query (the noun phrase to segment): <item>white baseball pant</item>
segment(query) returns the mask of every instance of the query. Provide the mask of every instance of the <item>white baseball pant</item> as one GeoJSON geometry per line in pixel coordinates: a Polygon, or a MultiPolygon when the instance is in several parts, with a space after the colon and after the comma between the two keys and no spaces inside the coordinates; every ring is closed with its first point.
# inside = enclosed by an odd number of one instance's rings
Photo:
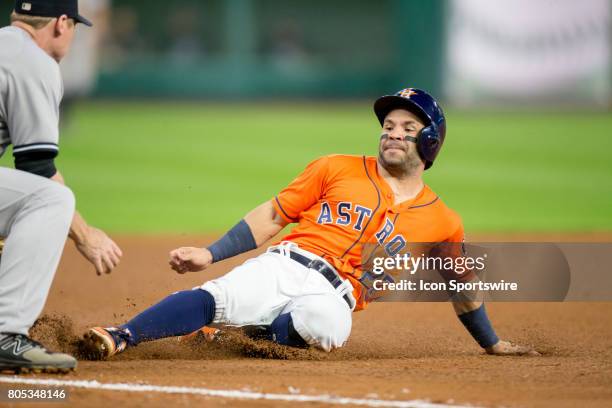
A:
{"type": "Polygon", "coordinates": [[[347,294],[352,297],[352,286],[347,279],[337,290],[317,271],[306,267],[290,258],[288,252],[291,248],[311,257],[316,256],[300,249],[293,243],[284,243],[274,248],[281,249],[280,253],[267,252],[242,264],[223,276],[203,284],[201,288],[211,293],[215,300],[216,308],[214,323],[219,323],[236,326],[253,325],[269,325],[280,314],[290,313],[293,321],[294,328],[307,343],[327,351],[343,346],[350,334],[352,323],[352,311],[347,303],[342,297],[347,294]]]}

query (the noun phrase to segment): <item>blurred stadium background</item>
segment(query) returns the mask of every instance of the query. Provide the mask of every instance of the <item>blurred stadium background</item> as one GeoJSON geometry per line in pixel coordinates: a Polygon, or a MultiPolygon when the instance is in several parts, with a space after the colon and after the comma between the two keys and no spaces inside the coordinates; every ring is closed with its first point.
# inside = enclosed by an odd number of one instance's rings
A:
{"type": "MultiPolygon", "coordinates": [[[[447,112],[449,132],[440,158],[426,176],[427,181],[464,219],[468,231],[543,231],[566,232],[612,231],[612,93],[610,0],[380,0],[348,0],[289,2],[277,0],[114,0],[80,0],[82,14],[95,21],[95,30],[79,26],[72,54],[62,64],[66,93],[63,107],[61,150],[58,166],[77,195],[78,207],[93,224],[119,233],[221,232],[258,203],[270,198],[314,158],[329,153],[375,154],[379,130],[370,106],[376,97],[409,86],[425,88],[441,100],[447,112]]],[[[6,24],[14,2],[5,0],[0,5],[6,24]]],[[[0,160],[0,165],[13,164],[9,153],[0,160]]]]}

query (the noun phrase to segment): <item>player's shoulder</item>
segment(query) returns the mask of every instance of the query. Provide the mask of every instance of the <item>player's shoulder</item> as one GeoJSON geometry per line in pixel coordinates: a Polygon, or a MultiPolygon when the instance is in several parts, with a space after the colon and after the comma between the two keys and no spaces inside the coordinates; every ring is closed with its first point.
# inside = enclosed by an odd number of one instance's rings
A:
{"type": "Polygon", "coordinates": [[[23,51],[25,40],[19,31],[14,27],[9,26],[7,27],[0,28],[0,44],[3,44],[0,48],[0,67],[6,68],[6,67],[15,63],[15,61],[23,51]]]}
{"type": "Polygon", "coordinates": [[[423,188],[425,189],[423,196],[420,201],[421,201],[423,206],[430,207],[430,210],[435,212],[436,214],[435,218],[439,221],[447,225],[449,229],[455,230],[462,226],[462,220],[458,212],[448,206],[440,196],[427,185],[423,188]]]}
{"type": "Polygon", "coordinates": [[[363,166],[364,156],[360,155],[336,154],[329,154],[331,155],[322,156],[328,160],[330,164],[335,165],[356,165],[363,166]]]}
{"type": "Polygon", "coordinates": [[[32,77],[40,78],[41,82],[53,85],[59,85],[61,82],[59,64],[38,46],[26,32],[20,28],[11,26],[0,29],[0,41],[3,45],[0,54],[0,64],[8,70],[15,79],[21,78],[27,81],[31,81],[32,77]]]}
{"type": "Polygon", "coordinates": [[[341,154],[333,154],[320,157],[315,162],[319,168],[324,168],[328,175],[333,178],[340,177],[361,177],[369,172],[368,168],[371,168],[371,164],[368,163],[368,158],[365,156],[341,154]]]}

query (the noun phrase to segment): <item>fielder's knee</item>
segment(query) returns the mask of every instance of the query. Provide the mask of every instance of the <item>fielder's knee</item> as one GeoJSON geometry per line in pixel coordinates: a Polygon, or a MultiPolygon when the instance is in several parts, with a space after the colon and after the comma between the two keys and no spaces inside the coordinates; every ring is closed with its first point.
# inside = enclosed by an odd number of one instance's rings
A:
{"type": "Polygon", "coordinates": [[[295,330],[305,342],[328,352],[336,348],[342,347],[346,342],[350,335],[352,323],[352,318],[351,311],[347,304],[340,297],[333,295],[314,295],[301,298],[294,302],[294,306],[291,311],[292,322],[295,330]]]}
{"type": "Polygon", "coordinates": [[[75,197],[71,189],[57,182],[50,182],[38,193],[43,201],[49,206],[54,208],[58,214],[69,214],[71,219],[75,208],[75,197]]]}

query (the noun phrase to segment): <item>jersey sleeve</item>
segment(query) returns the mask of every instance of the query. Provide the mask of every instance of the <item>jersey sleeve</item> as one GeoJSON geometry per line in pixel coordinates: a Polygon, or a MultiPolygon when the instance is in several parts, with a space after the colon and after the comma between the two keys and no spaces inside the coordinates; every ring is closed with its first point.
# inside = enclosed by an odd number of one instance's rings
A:
{"type": "Polygon", "coordinates": [[[445,241],[440,244],[440,246],[443,250],[447,256],[454,258],[463,257],[465,254],[465,248],[464,244],[465,238],[464,228],[461,220],[458,215],[453,214],[453,223],[451,224],[452,228],[449,229],[453,231],[445,241]]]}
{"type": "Polygon", "coordinates": [[[456,229],[449,237],[446,241],[446,242],[455,243],[460,243],[464,242],[465,237],[465,233],[463,225],[460,219],[458,221],[458,225],[456,229]]]}
{"type": "Polygon", "coordinates": [[[286,221],[290,223],[297,222],[300,213],[308,209],[318,202],[324,194],[329,172],[329,157],[322,157],[310,163],[303,172],[276,196],[272,201],[276,212],[286,221]]]}
{"type": "Polygon", "coordinates": [[[6,110],[8,131],[13,147],[13,153],[16,158],[20,155],[34,153],[53,157],[57,156],[59,150],[58,146],[59,132],[58,128],[59,120],[59,105],[61,101],[63,91],[59,69],[58,68],[36,75],[27,70],[20,72],[13,72],[9,80],[9,89],[6,110]]]}
{"type": "MultiPolygon", "coordinates": [[[[466,254],[465,241],[465,232],[463,224],[459,216],[456,216],[456,229],[443,244],[446,246],[446,256],[449,256],[457,260],[461,258],[465,260],[468,254],[466,254]]],[[[454,279],[460,282],[469,282],[476,278],[476,276],[473,270],[461,267],[456,270],[445,271],[449,274],[445,277],[448,279],[454,279]]],[[[464,263],[460,264],[464,266],[464,263]]]]}

